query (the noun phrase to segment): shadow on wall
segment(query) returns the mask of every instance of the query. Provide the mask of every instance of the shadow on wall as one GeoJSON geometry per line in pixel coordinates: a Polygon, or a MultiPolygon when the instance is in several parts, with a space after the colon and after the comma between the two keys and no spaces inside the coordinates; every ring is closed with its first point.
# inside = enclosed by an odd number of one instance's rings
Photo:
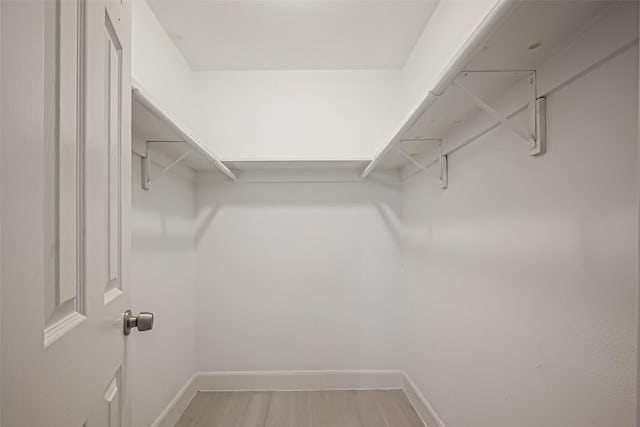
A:
{"type": "MultiPolygon", "coordinates": [[[[158,251],[194,249],[193,237],[195,220],[195,215],[193,207],[193,184],[184,179],[158,181],[158,186],[148,191],[142,189],[138,182],[134,180],[132,195],[132,247],[137,251],[158,251]]],[[[140,160],[137,156],[133,156],[133,176],[139,176],[140,160]]],[[[153,172],[157,173],[161,168],[152,164],[153,172]]]]}
{"type": "Polygon", "coordinates": [[[194,244],[198,245],[221,209],[231,208],[238,209],[291,209],[299,211],[323,211],[335,213],[337,211],[351,212],[371,208],[375,209],[391,234],[398,248],[402,247],[400,192],[396,188],[383,184],[367,182],[339,183],[248,183],[226,182],[205,179],[205,182],[198,184],[196,190],[196,213],[197,221],[194,244]]]}

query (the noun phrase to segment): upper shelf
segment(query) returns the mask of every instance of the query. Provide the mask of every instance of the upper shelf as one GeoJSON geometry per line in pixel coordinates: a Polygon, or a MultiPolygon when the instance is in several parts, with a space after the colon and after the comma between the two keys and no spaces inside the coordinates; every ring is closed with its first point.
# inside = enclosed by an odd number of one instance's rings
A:
{"type": "MultiPolygon", "coordinates": [[[[367,178],[375,169],[377,178],[389,177],[405,179],[417,172],[439,163],[441,184],[446,187],[447,155],[501,124],[505,125],[525,139],[538,143],[538,131],[544,127],[543,99],[553,88],[549,78],[541,80],[544,75],[554,75],[553,80],[565,82],[602,60],[612,52],[611,48],[629,42],[628,35],[614,34],[604,42],[601,33],[589,30],[600,20],[620,19],[620,12],[626,13],[622,2],[579,0],[568,2],[523,2],[516,0],[501,0],[456,55],[442,76],[426,97],[403,122],[393,137],[373,159],[281,160],[219,160],[181,126],[156,107],[142,90],[134,88],[133,128],[147,142],[140,153],[164,157],[163,168],[172,167],[176,160],[194,171],[218,170],[233,180],[244,182],[321,182],[352,181],[367,178]],[[475,133],[456,147],[443,146],[442,140],[473,123],[481,111],[488,113],[492,124],[475,133]],[[499,105],[505,94],[517,95],[518,110],[500,112],[490,105],[499,105]],[[509,118],[528,106],[529,113],[529,130],[521,119],[515,126],[509,118]],[[563,58],[569,45],[580,53],[579,57],[563,58]]],[[[545,150],[534,146],[530,154],[541,154],[545,150]]]]}
{"type": "Polygon", "coordinates": [[[236,176],[229,168],[197,140],[176,121],[155,105],[148,95],[140,88],[134,85],[132,89],[132,125],[134,134],[140,136],[143,147],[137,146],[133,149],[145,158],[157,156],[163,158],[165,163],[169,162],[164,171],[178,163],[196,171],[203,170],[216,170],[221,172],[229,178],[235,180],[236,176]]]}
{"type": "MultiPolygon", "coordinates": [[[[421,115],[419,119],[402,134],[402,138],[398,139],[393,148],[380,158],[376,168],[380,170],[401,169],[412,163],[406,156],[406,154],[419,161],[423,155],[439,150],[442,138],[458,125],[481,111],[479,107],[469,101],[465,94],[455,89],[447,90],[437,100],[434,104],[421,115]]],[[[472,91],[479,97],[490,102],[506,90],[530,76],[531,71],[516,71],[505,73],[478,73],[474,72],[466,73],[460,73],[457,80],[472,91]]]]}
{"type": "Polygon", "coordinates": [[[239,182],[346,182],[361,181],[360,174],[370,159],[333,159],[317,160],[287,159],[285,160],[229,160],[224,163],[237,174],[239,182]]]}
{"type": "MultiPolygon", "coordinates": [[[[542,2],[520,2],[502,1],[458,53],[438,82],[419,106],[406,118],[393,137],[367,166],[362,175],[363,179],[375,170],[394,171],[401,176],[407,177],[407,169],[414,172],[436,164],[439,154],[449,154],[443,150],[441,141],[458,126],[483,110],[494,114],[489,105],[515,85],[525,85],[524,80],[529,78],[533,89],[532,96],[527,99],[533,115],[537,114],[535,108],[536,90],[535,69],[569,43],[574,34],[591,22],[611,2],[603,1],[542,2]],[[456,83],[467,90],[454,87],[456,83]]],[[[505,117],[496,117],[494,123],[511,125],[505,117]]],[[[514,130],[525,135],[526,130],[514,130]]]]}
{"type": "Polygon", "coordinates": [[[187,168],[197,172],[204,171],[221,172],[229,178],[242,182],[332,182],[359,181],[361,172],[371,159],[335,159],[315,160],[293,159],[280,160],[264,159],[234,159],[222,161],[210,152],[180,125],[157,107],[141,88],[133,86],[132,121],[133,132],[136,136],[133,149],[144,159],[147,165],[143,171],[143,188],[150,189],[151,181],[178,164],[180,169],[187,168]],[[164,169],[152,177],[147,160],[152,160],[164,169]]]}

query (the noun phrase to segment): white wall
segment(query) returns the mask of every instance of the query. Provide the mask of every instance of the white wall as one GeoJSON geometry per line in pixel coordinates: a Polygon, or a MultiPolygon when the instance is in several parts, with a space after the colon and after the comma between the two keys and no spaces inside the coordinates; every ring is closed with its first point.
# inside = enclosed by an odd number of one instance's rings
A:
{"type": "Polygon", "coordinates": [[[193,83],[192,72],[188,64],[159,23],[146,2],[142,0],[132,1],[132,80],[141,86],[151,97],[157,107],[185,127],[195,136],[200,138],[198,124],[192,120],[197,107],[194,103],[194,99],[196,88],[193,83]]]}
{"type": "Polygon", "coordinates": [[[399,100],[400,70],[354,70],[350,71],[256,71],[198,72],[193,74],[198,91],[196,119],[207,142],[211,143],[217,153],[224,159],[367,159],[372,157],[373,150],[384,143],[391,129],[399,122],[401,115],[399,100]]]}
{"type": "MultiPolygon", "coordinates": [[[[449,188],[443,192],[434,182],[420,175],[404,187],[403,208],[405,224],[404,271],[404,302],[407,329],[406,370],[448,427],[541,426],[635,426],[638,254],[638,50],[634,47],[547,95],[548,153],[536,159],[527,156],[525,143],[501,128],[449,156],[449,188]]],[[[444,140],[455,145],[454,133],[444,140]]]]}
{"type": "Polygon", "coordinates": [[[399,191],[368,183],[318,183],[270,184],[214,183],[205,181],[197,185],[198,333],[198,369],[206,371],[375,369],[399,369],[398,335],[400,258],[399,237],[396,232],[399,213],[399,191]]]}
{"type": "MultiPolygon", "coordinates": [[[[195,330],[196,269],[194,239],[195,216],[194,207],[194,184],[169,172],[157,180],[150,191],[142,191],[140,183],[140,157],[132,156],[132,257],[131,261],[133,289],[132,296],[132,308],[136,311],[152,311],[155,315],[155,323],[152,331],[137,334],[130,340],[132,356],[130,364],[132,375],[132,425],[138,427],[149,426],[164,409],[195,371],[195,330]]],[[[154,165],[152,172],[158,174],[160,169],[154,165]]]]}

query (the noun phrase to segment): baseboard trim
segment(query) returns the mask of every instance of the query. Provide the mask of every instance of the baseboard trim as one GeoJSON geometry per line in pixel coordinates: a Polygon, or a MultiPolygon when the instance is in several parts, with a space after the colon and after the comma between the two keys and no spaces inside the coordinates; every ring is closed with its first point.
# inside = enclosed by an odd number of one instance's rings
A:
{"type": "Polygon", "coordinates": [[[407,374],[403,372],[403,386],[402,388],[410,402],[422,420],[426,427],[446,427],[444,423],[430,404],[407,374]]]}
{"type": "Polygon", "coordinates": [[[407,374],[398,370],[339,370],[335,371],[278,371],[198,372],[191,377],[150,427],[173,427],[190,402],[198,391],[276,391],[362,389],[402,389],[422,420],[426,427],[446,427],[442,421],[407,374]]]}
{"type": "Polygon", "coordinates": [[[193,398],[198,390],[198,374],[196,373],[187,380],[186,384],[179,390],[175,397],[171,400],[167,406],[150,427],[174,427],[178,420],[193,398]]]}
{"type": "Polygon", "coordinates": [[[198,373],[199,390],[204,391],[285,391],[308,390],[359,389],[402,389],[404,376],[402,371],[387,371],[265,371],[249,372],[245,371],[239,372],[202,372],[198,373]]]}

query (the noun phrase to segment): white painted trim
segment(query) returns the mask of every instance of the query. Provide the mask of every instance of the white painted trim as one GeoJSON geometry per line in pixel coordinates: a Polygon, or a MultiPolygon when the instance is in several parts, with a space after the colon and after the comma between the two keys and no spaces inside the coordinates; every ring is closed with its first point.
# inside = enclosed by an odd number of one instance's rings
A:
{"type": "Polygon", "coordinates": [[[150,427],[173,427],[187,407],[199,389],[198,388],[198,372],[189,378],[186,383],[178,392],[174,398],[169,403],[153,423],[150,427]]]}
{"type": "Polygon", "coordinates": [[[198,372],[191,377],[152,424],[151,427],[173,427],[177,421],[195,395],[197,391],[272,391],[331,390],[402,389],[426,427],[447,427],[415,384],[405,372],[398,370],[335,370],[333,371],[244,371],[198,372]]]}
{"type": "Polygon", "coordinates": [[[403,384],[402,388],[410,402],[420,417],[426,427],[446,427],[444,423],[437,413],[407,374],[403,372],[403,384]]]}
{"type": "Polygon", "coordinates": [[[46,327],[44,333],[44,347],[47,348],[60,338],[85,321],[87,317],[75,311],[68,314],[55,323],[46,327]]]}
{"type": "Polygon", "coordinates": [[[308,390],[367,389],[402,389],[404,374],[396,370],[374,370],[370,371],[352,370],[343,370],[341,371],[259,371],[253,372],[249,371],[235,372],[199,372],[199,390],[206,391],[287,391],[308,390]]]}

